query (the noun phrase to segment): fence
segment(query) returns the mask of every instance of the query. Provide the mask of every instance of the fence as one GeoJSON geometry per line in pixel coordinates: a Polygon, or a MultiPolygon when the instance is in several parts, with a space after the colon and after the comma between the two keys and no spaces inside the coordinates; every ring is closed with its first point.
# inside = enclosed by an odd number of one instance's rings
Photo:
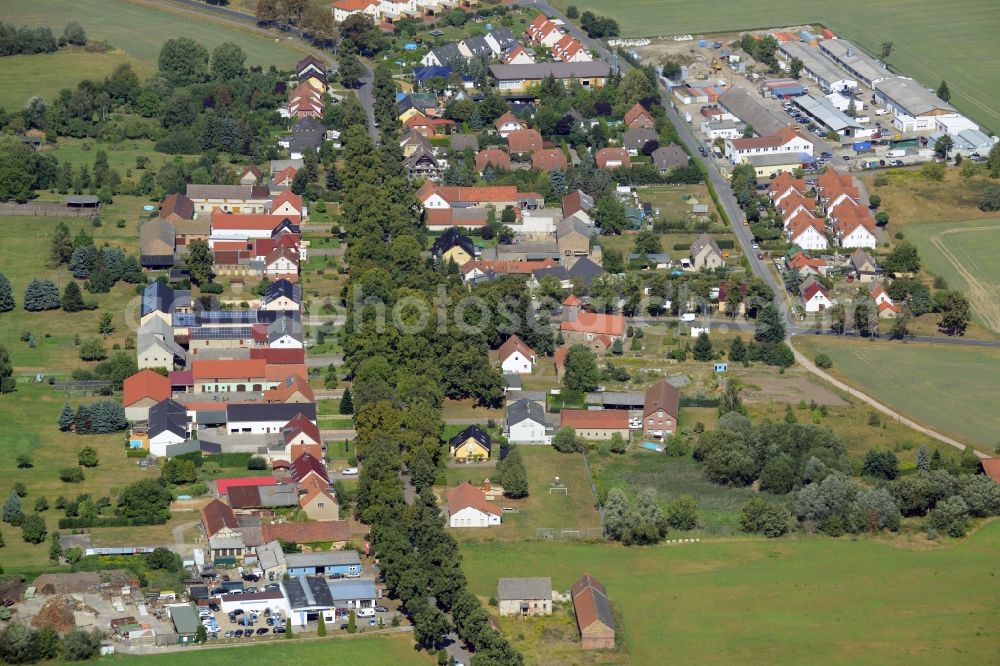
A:
{"type": "Polygon", "coordinates": [[[80,380],[78,381],[71,381],[55,382],[51,385],[55,390],[66,391],[80,391],[97,390],[112,387],[112,382],[108,380],[80,380]]]}
{"type": "Polygon", "coordinates": [[[0,215],[9,216],[57,216],[64,217],[69,216],[90,217],[95,215],[95,210],[88,208],[74,208],[58,202],[30,202],[21,204],[12,202],[1,202],[0,207],[0,215]]]}
{"type": "Polygon", "coordinates": [[[536,528],[536,538],[541,540],[570,539],[604,539],[604,529],[600,527],[584,527],[582,528],[536,528]]]}

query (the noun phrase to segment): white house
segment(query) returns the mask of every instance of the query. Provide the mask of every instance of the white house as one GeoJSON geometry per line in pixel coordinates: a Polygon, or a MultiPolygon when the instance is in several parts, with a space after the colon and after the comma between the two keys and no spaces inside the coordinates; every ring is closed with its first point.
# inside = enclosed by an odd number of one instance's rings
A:
{"type": "Polygon", "coordinates": [[[512,335],[499,347],[499,356],[501,363],[501,369],[504,374],[531,374],[537,354],[516,335],[512,335]]]}
{"type": "Polygon", "coordinates": [[[826,289],[811,276],[800,284],[799,291],[803,302],[804,308],[807,313],[811,313],[823,311],[830,307],[833,303],[829,298],[826,289]]]}
{"type": "Polygon", "coordinates": [[[738,164],[745,158],[762,155],[791,153],[812,155],[814,148],[813,143],[788,127],[784,127],[774,134],[767,136],[752,138],[726,139],[726,154],[733,165],[738,164]]]}
{"type": "Polygon", "coordinates": [[[875,248],[878,240],[873,228],[870,224],[865,224],[862,220],[854,218],[834,221],[834,229],[839,239],[840,246],[846,248],[875,248]]]}
{"type": "Polygon", "coordinates": [[[514,444],[551,444],[551,435],[546,426],[543,407],[538,403],[527,399],[522,399],[508,406],[506,412],[507,440],[514,444]]]}
{"type": "Polygon", "coordinates": [[[448,500],[449,526],[453,528],[478,527],[489,527],[501,524],[501,512],[499,508],[487,501],[485,493],[480,489],[466,482],[454,488],[449,490],[447,494],[448,500]]]}
{"type": "Polygon", "coordinates": [[[303,331],[301,322],[296,320],[291,317],[283,316],[278,318],[268,326],[267,336],[268,346],[272,348],[299,349],[303,348],[303,331]]]}
{"type": "Polygon", "coordinates": [[[312,423],[316,422],[316,410],[315,403],[222,403],[226,405],[227,429],[229,433],[243,433],[260,434],[281,433],[285,426],[294,418],[300,414],[312,423]]]}
{"type": "Polygon", "coordinates": [[[822,221],[810,216],[803,216],[788,226],[786,232],[789,242],[797,245],[801,248],[807,250],[824,250],[828,248],[828,242],[824,233],[822,221]]]}
{"type": "Polygon", "coordinates": [[[734,120],[715,120],[711,121],[702,121],[700,130],[703,136],[713,141],[718,138],[727,139],[736,139],[742,137],[745,127],[744,123],[734,120]]]}
{"type": "Polygon", "coordinates": [[[188,418],[186,408],[181,404],[171,399],[166,399],[150,407],[148,415],[148,436],[150,453],[158,457],[166,457],[172,454],[172,450],[181,445],[188,439],[188,418]]]}

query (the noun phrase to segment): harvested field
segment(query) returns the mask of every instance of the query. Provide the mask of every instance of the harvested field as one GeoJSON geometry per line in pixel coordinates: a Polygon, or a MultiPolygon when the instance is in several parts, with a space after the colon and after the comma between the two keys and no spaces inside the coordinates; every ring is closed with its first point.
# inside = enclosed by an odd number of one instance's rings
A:
{"type": "Polygon", "coordinates": [[[813,383],[805,378],[762,375],[754,377],[744,377],[743,380],[752,386],[743,390],[741,394],[746,402],[757,403],[772,401],[781,403],[796,404],[802,401],[835,407],[847,406],[848,403],[831,390],[813,383]]]}

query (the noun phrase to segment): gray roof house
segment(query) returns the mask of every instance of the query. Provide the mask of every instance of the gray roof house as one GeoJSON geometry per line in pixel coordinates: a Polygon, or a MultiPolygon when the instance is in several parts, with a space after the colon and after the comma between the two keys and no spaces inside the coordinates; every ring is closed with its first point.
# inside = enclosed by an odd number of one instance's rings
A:
{"type": "Polygon", "coordinates": [[[719,98],[719,105],[727,111],[751,127],[757,135],[764,136],[774,134],[790,123],[768,110],[743,89],[738,87],[730,87],[719,98]]]}
{"type": "Polygon", "coordinates": [[[501,25],[493,30],[485,36],[485,40],[489,45],[494,55],[498,56],[514,46],[518,43],[510,28],[501,25]]]}
{"type": "Polygon", "coordinates": [[[493,52],[487,40],[482,35],[475,35],[462,40],[459,46],[459,50],[465,52],[462,54],[469,58],[478,58],[486,56],[491,56],[493,52]]]}
{"type": "Polygon", "coordinates": [[[544,424],[545,420],[544,411],[540,403],[531,400],[523,399],[508,405],[506,412],[506,417],[508,426],[515,425],[527,420],[534,421],[535,423],[544,424]]]}
{"type": "Polygon", "coordinates": [[[499,578],[497,586],[497,597],[500,616],[520,616],[543,615],[551,614],[552,606],[552,584],[550,578],[534,577],[536,578],[499,578]]]}
{"type": "Polygon", "coordinates": [[[724,265],[724,260],[721,251],[717,243],[708,234],[702,234],[692,243],[690,249],[693,267],[697,270],[701,270],[702,268],[713,269],[724,265]]]}
{"type": "Polygon", "coordinates": [[[658,147],[658,136],[655,130],[650,128],[638,127],[629,129],[624,133],[623,146],[633,155],[643,154],[643,149],[652,143],[658,147]]]}
{"type": "Polygon", "coordinates": [[[687,166],[689,162],[688,156],[681,147],[675,144],[671,144],[664,146],[660,146],[652,152],[651,156],[654,166],[661,171],[668,171],[674,168],[681,168],[687,166]]]}

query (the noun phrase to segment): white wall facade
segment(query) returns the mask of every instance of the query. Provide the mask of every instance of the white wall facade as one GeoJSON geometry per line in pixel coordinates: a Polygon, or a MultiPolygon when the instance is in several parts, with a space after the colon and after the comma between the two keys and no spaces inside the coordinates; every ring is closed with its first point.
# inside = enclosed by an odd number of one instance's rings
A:
{"type": "Polygon", "coordinates": [[[533,369],[533,364],[532,360],[523,355],[520,351],[515,351],[502,361],[501,367],[504,374],[530,374],[533,369]]]}
{"type": "Polygon", "coordinates": [[[529,419],[527,419],[516,424],[509,426],[509,434],[508,439],[511,443],[518,444],[551,444],[551,437],[546,435],[546,429],[544,424],[535,422],[529,419]]]}
{"type": "Polygon", "coordinates": [[[487,527],[501,524],[501,517],[498,515],[486,513],[472,507],[467,507],[451,514],[448,521],[451,528],[474,527],[487,527]]]}

